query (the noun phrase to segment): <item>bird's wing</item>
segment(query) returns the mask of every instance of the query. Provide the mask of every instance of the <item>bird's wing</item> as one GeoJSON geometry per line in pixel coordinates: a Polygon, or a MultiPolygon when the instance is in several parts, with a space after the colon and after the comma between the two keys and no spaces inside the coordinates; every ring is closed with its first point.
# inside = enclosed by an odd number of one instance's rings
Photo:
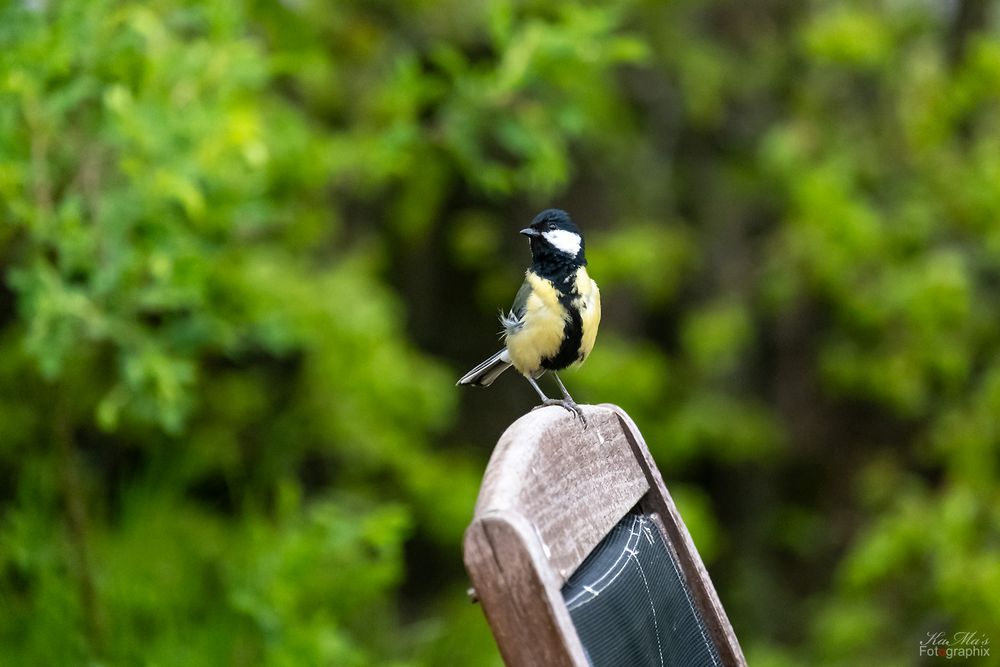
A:
{"type": "Polygon", "coordinates": [[[519,289],[509,312],[504,315],[501,311],[500,320],[504,328],[504,334],[509,335],[519,330],[522,325],[528,299],[531,293],[532,289],[531,285],[526,278],[519,289]]]}
{"type": "Polygon", "coordinates": [[[516,295],[510,311],[512,313],[519,319],[523,318],[525,311],[528,298],[532,290],[531,285],[526,277],[516,295]]]}

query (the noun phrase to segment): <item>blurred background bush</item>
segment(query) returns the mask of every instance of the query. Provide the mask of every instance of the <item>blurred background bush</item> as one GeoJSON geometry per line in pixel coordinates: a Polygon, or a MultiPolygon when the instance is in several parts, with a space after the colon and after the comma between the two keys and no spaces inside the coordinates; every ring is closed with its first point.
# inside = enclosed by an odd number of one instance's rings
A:
{"type": "Polygon", "coordinates": [[[604,288],[605,322],[594,356],[568,383],[580,401],[620,403],[641,426],[693,531],[752,665],[914,664],[926,632],[1000,631],[1000,16],[988,1],[783,2],[778,0],[475,1],[9,0],[0,17],[0,663],[24,665],[499,665],[481,610],[467,602],[459,546],[489,451],[504,426],[533,405],[534,393],[513,375],[486,391],[458,391],[453,379],[495,349],[496,310],[509,304],[529,255],[516,231],[541,207],[567,207],[586,231],[593,274],[604,288]]]}

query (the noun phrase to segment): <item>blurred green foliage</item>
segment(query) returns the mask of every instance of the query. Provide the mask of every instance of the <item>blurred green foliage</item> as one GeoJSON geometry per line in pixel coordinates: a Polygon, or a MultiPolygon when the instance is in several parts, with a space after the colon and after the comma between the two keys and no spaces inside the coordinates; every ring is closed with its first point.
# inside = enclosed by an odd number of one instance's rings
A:
{"type": "Polygon", "coordinates": [[[496,665],[500,662],[479,609],[465,602],[459,542],[491,444],[534,397],[522,381],[506,376],[487,392],[460,393],[451,385],[457,374],[493,351],[496,308],[508,305],[528,255],[515,232],[538,208],[561,204],[585,227],[592,270],[604,293],[605,326],[586,368],[565,378],[579,399],[623,405],[641,426],[691,527],[752,665],[913,664],[926,632],[1000,629],[1000,321],[1000,28],[994,3],[627,0],[618,3],[517,1],[296,2],[15,0],[0,8],[0,661],[5,664],[296,665],[496,665]]]}

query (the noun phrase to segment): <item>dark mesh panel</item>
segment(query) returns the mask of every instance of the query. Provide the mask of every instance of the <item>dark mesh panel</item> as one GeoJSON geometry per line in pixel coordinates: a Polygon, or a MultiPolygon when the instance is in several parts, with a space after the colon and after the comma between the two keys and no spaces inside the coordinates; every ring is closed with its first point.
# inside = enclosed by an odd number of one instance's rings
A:
{"type": "Polygon", "coordinates": [[[653,667],[664,666],[693,667],[721,665],[717,649],[711,640],[683,582],[678,565],[668,549],[656,524],[648,517],[635,511],[622,519],[592,552],[563,587],[562,594],[591,664],[597,667],[653,667]]]}

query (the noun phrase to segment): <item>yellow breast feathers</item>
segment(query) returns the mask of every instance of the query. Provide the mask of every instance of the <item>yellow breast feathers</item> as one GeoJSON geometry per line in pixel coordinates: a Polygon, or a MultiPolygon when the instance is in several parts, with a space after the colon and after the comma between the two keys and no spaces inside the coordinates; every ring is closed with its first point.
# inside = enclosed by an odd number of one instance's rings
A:
{"type": "Polygon", "coordinates": [[[580,362],[584,361],[593,349],[601,318],[601,305],[600,294],[597,284],[589,276],[585,267],[580,267],[576,276],[576,290],[580,296],[573,302],[580,312],[583,330],[580,351],[580,362]]]}
{"type": "Polygon", "coordinates": [[[554,355],[558,350],[562,340],[565,323],[569,318],[567,311],[559,302],[560,293],[553,287],[552,283],[529,271],[525,276],[531,287],[531,291],[526,301],[522,326],[515,332],[507,336],[506,344],[513,366],[523,375],[534,375],[540,370],[542,359],[554,355]]]}
{"type": "MultiPolygon", "coordinates": [[[[558,299],[563,295],[550,282],[529,271],[526,278],[532,289],[526,301],[522,325],[506,337],[506,345],[511,362],[518,371],[525,375],[536,375],[541,370],[542,360],[556,356],[566,335],[566,326],[571,320],[570,314],[558,299]]],[[[578,362],[582,362],[593,348],[601,315],[599,290],[584,267],[580,267],[575,278],[574,288],[578,295],[570,304],[580,312],[582,331],[578,362]]]]}

